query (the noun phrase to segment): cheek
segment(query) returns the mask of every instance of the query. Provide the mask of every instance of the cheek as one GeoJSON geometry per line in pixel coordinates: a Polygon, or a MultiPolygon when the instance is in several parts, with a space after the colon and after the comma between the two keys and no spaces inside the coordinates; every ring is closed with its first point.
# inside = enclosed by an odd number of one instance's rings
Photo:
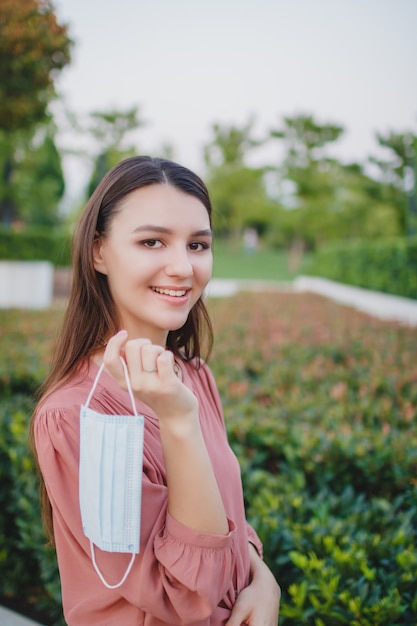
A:
{"type": "Polygon", "coordinates": [[[144,263],[135,250],[122,243],[117,251],[110,256],[110,262],[108,263],[109,271],[114,277],[116,280],[120,280],[125,282],[129,280],[134,280],[141,277],[141,275],[146,273],[145,269],[150,263],[144,263]]]}
{"type": "Polygon", "coordinates": [[[198,276],[199,280],[203,283],[208,283],[212,275],[213,261],[211,257],[210,259],[206,259],[198,266],[197,271],[198,276]]]}

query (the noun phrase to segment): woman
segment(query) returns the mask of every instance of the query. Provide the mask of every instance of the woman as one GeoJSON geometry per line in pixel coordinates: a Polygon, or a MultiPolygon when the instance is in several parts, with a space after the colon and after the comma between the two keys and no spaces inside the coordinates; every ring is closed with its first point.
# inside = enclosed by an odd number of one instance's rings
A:
{"type": "Polygon", "coordinates": [[[69,626],[119,626],[175,624],[277,626],[280,589],[261,557],[262,547],[255,531],[246,523],[238,464],[227,442],[219,396],[212,375],[202,357],[202,337],[208,339],[207,353],[212,345],[211,325],[202,297],[212,271],[211,206],[207,190],[200,178],[184,167],[167,160],[133,156],[114,167],[99,184],[80,219],[73,244],[73,286],[52,366],[32,421],[32,435],[43,480],[44,519],[56,546],[61,581],[64,615],[69,626]],[[127,431],[132,412],[143,417],[143,460],[141,480],[125,459],[130,454],[137,464],[142,437],[127,431]],[[140,520],[140,545],[137,549],[115,545],[118,526],[128,525],[132,537],[140,520]],[[96,446],[95,419],[109,420],[125,434],[119,450],[114,442],[120,435],[100,423],[103,448],[96,446]],[[140,481],[127,498],[123,482],[113,486],[113,477],[129,472],[140,481]],[[139,515],[131,512],[138,501],[139,515]]]}

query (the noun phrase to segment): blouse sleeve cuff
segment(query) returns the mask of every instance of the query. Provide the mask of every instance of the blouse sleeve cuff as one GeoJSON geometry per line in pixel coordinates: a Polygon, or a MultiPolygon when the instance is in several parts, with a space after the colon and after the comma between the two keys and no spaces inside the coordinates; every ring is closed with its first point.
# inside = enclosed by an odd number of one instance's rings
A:
{"type": "Polygon", "coordinates": [[[249,543],[250,543],[254,546],[258,553],[261,558],[263,558],[263,546],[257,534],[250,524],[248,523],[247,522],[248,539],[249,543]]]}
{"type": "Polygon", "coordinates": [[[223,549],[229,546],[236,532],[236,525],[232,520],[228,519],[229,532],[225,535],[202,533],[182,524],[176,520],[167,512],[165,528],[163,534],[164,539],[170,537],[178,542],[199,548],[218,549],[223,549]]]}

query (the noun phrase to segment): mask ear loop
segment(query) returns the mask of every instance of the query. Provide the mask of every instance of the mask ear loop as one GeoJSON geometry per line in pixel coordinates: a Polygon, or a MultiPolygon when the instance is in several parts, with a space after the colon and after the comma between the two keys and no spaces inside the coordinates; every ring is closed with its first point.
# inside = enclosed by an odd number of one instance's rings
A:
{"type": "Polygon", "coordinates": [[[94,545],[90,539],[90,548],[93,565],[96,572],[104,586],[109,589],[115,589],[120,587],[124,583],[128,576],[132,568],[136,555],[134,552],[132,555],[129,564],[121,580],[117,583],[113,585],[110,584],[106,581],[97,564],[95,556],[94,545]]]}
{"type": "MultiPolygon", "coordinates": [[[[136,417],[138,416],[136,406],[132,389],[125,360],[120,356],[120,360],[124,371],[125,379],[128,391],[132,406],[133,412],[136,417]]],[[[93,384],[85,404],[85,406],[87,409],[96,389],[99,379],[105,367],[104,362],[100,366],[93,384]]]]}
{"type": "MultiPolygon", "coordinates": [[[[137,554],[133,552],[128,566],[120,582],[113,585],[110,584],[106,581],[97,564],[95,556],[94,545],[90,539],[90,549],[93,566],[96,572],[104,586],[109,589],[115,589],[120,587],[126,580],[132,568],[136,555],[137,554]]],[[[128,373],[127,365],[122,357],[120,357],[124,372],[127,388],[132,405],[134,415],[138,416],[134,398],[128,373]]],[[[88,407],[104,368],[104,363],[102,363],[98,371],[91,390],[86,402],[85,406],[88,407]]]]}

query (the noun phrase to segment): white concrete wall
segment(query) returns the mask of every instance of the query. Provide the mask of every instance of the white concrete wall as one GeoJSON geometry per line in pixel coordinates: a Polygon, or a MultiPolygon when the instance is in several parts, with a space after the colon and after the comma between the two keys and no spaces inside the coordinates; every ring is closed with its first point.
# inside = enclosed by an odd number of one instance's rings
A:
{"type": "Polygon", "coordinates": [[[11,261],[0,261],[0,308],[4,309],[8,308],[41,309],[47,308],[52,303],[53,289],[53,266],[50,262],[38,261],[19,262],[11,261]]]}

